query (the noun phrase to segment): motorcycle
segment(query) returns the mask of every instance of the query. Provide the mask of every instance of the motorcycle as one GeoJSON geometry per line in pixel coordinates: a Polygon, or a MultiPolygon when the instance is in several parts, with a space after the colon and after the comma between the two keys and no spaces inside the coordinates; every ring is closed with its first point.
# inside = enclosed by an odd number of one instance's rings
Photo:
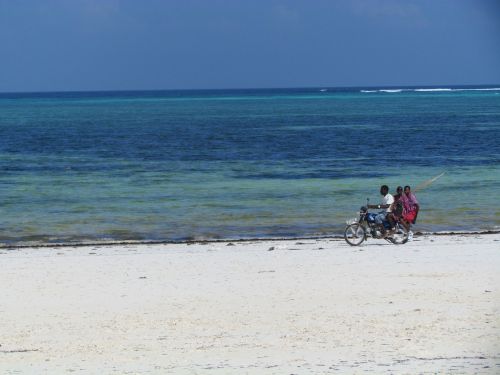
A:
{"type": "Polygon", "coordinates": [[[358,246],[370,236],[376,239],[384,239],[393,244],[399,245],[407,242],[409,237],[409,231],[398,221],[395,222],[395,230],[391,231],[390,224],[386,219],[382,222],[387,235],[383,234],[379,224],[376,223],[375,219],[377,213],[368,212],[368,204],[360,208],[359,217],[348,222],[344,232],[344,238],[347,243],[352,246],[358,246]]]}

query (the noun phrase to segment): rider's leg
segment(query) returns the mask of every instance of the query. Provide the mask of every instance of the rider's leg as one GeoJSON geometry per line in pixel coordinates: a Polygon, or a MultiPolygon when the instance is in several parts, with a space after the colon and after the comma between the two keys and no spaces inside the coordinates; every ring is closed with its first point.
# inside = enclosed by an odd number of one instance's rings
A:
{"type": "Polygon", "coordinates": [[[375,217],[375,222],[380,225],[382,225],[384,220],[386,219],[387,213],[388,212],[379,212],[375,217]]]}
{"type": "Polygon", "coordinates": [[[387,220],[389,223],[391,230],[394,230],[395,228],[395,221],[394,217],[392,213],[388,213],[390,214],[387,214],[387,220]]]}
{"type": "Polygon", "coordinates": [[[384,228],[383,222],[386,218],[387,214],[387,212],[382,212],[378,214],[377,215],[375,218],[376,225],[377,223],[383,236],[385,235],[386,231],[385,226],[384,228]]]}
{"type": "Polygon", "coordinates": [[[400,221],[400,222],[406,230],[407,231],[409,232],[410,230],[410,223],[404,219],[402,218],[400,221]]]}

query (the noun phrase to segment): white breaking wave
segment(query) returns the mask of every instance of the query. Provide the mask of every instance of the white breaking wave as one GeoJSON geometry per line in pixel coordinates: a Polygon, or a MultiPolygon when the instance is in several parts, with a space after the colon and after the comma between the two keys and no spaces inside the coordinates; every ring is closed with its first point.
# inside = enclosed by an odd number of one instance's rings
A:
{"type": "Polygon", "coordinates": [[[379,92],[394,93],[398,93],[406,90],[402,89],[380,89],[378,90],[360,90],[360,92],[365,93],[374,93],[379,92]]]}
{"type": "Polygon", "coordinates": [[[386,93],[399,93],[404,91],[419,92],[449,92],[472,91],[500,91],[500,87],[496,88],[428,88],[406,89],[390,89],[368,90],[360,90],[360,92],[365,93],[385,92],[386,93]]]}
{"type": "Polygon", "coordinates": [[[467,89],[455,89],[458,91],[491,91],[500,91],[500,88],[471,88],[467,89]]]}
{"type": "Polygon", "coordinates": [[[433,92],[450,91],[454,91],[457,89],[445,88],[429,88],[427,89],[423,88],[421,89],[415,89],[412,91],[419,92],[433,92]]]}
{"type": "Polygon", "coordinates": [[[394,93],[398,93],[404,91],[401,89],[383,89],[378,91],[381,91],[379,92],[394,93]]]}
{"type": "Polygon", "coordinates": [[[500,91],[500,88],[427,88],[423,89],[416,89],[413,91],[420,92],[429,92],[450,91],[500,91]]]}

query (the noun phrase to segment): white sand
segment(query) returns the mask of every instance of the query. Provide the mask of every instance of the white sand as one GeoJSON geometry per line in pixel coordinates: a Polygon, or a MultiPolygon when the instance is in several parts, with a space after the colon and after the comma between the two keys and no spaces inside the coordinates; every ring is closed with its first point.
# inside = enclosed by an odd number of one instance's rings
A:
{"type": "Polygon", "coordinates": [[[419,237],[409,244],[398,247],[379,240],[371,240],[363,247],[353,248],[338,240],[315,240],[248,242],[228,246],[224,243],[185,245],[141,245],[40,249],[0,250],[0,373],[55,374],[73,372],[97,374],[121,373],[190,374],[257,374],[362,373],[500,373],[500,234],[484,235],[419,237]]]}

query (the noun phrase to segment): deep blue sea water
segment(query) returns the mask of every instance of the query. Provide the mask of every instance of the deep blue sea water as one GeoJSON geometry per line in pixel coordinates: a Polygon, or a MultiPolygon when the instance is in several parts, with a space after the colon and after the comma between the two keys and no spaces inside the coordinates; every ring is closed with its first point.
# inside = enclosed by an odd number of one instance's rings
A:
{"type": "Polygon", "coordinates": [[[331,235],[341,233],[347,218],[354,216],[367,197],[377,203],[380,184],[388,184],[392,192],[398,184],[415,186],[445,170],[444,176],[417,194],[422,209],[415,229],[425,231],[498,229],[500,225],[500,87],[455,87],[448,90],[382,89],[378,88],[238,90],[0,94],[0,242],[9,244],[119,240],[172,240],[331,235]]]}

